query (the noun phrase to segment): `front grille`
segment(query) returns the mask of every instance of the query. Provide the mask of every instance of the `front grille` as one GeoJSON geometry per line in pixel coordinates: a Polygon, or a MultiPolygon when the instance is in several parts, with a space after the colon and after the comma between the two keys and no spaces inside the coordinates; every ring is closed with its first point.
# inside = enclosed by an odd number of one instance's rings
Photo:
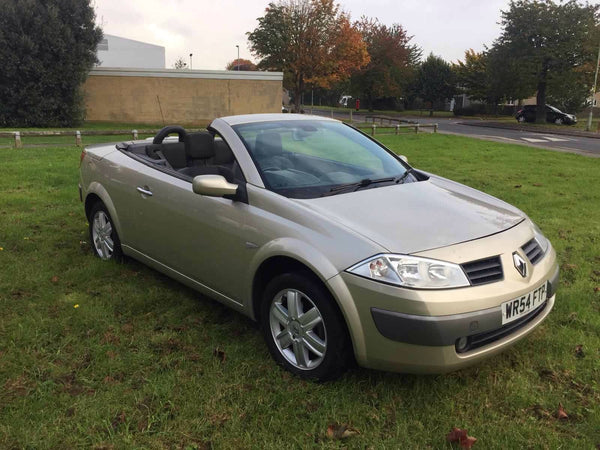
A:
{"type": "Polygon", "coordinates": [[[493,257],[487,258],[467,263],[461,265],[471,284],[472,285],[479,285],[496,282],[503,279],[503,273],[500,256],[495,256],[493,257]]]}
{"type": "Polygon", "coordinates": [[[529,241],[521,247],[523,251],[526,255],[531,263],[534,265],[542,259],[544,255],[543,251],[536,239],[534,238],[529,241]]]}
{"type": "Polygon", "coordinates": [[[532,321],[544,311],[548,303],[546,300],[544,303],[535,310],[523,317],[494,330],[469,336],[469,344],[463,349],[456,352],[462,353],[476,349],[497,341],[522,328],[532,321]]]}

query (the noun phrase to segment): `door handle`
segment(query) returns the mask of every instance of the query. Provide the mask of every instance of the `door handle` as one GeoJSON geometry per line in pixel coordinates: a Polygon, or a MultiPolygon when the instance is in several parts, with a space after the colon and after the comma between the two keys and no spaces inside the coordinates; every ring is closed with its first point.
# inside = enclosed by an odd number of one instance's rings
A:
{"type": "Polygon", "coordinates": [[[147,186],[141,187],[139,186],[135,189],[137,189],[137,191],[144,195],[148,196],[152,196],[154,194],[149,189],[147,186]]]}

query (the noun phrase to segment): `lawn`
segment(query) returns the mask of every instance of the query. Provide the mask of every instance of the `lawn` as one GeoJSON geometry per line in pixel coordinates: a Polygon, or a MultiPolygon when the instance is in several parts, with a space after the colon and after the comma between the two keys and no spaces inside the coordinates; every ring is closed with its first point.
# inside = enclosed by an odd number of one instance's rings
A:
{"type": "Polygon", "coordinates": [[[257,448],[459,448],[444,439],[453,426],[465,428],[478,439],[474,449],[539,448],[596,448],[600,440],[600,159],[440,134],[422,134],[378,137],[419,168],[443,175],[493,194],[523,209],[539,224],[558,252],[563,274],[555,309],[534,333],[504,353],[477,366],[447,375],[417,376],[354,369],[335,382],[318,384],[302,381],[279,369],[270,358],[254,323],[133,260],[122,264],[103,262],[91,256],[82,206],[77,195],[79,149],[72,147],[1,149],[0,219],[0,448],[257,448]],[[348,425],[359,432],[342,440],[327,436],[329,425],[348,425]],[[555,418],[560,403],[569,417],[555,418]]]}

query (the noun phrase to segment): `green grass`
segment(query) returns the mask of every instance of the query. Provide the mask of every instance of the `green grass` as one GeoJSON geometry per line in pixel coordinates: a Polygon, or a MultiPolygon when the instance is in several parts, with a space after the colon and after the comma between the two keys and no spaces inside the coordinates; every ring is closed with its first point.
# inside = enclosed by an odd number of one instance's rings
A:
{"type": "Polygon", "coordinates": [[[77,197],[78,149],[70,148],[0,149],[2,172],[0,186],[0,448],[314,448],[452,448],[444,438],[453,426],[467,428],[481,449],[534,448],[593,449],[600,441],[600,291],[600,183],[600,160],[585,157],[447,135],[423,134],[379,137],[417,167],[460,181],[507,200],[529,213],[555,245],[562,268],[562,281],[554,311],[532,335],[502,354],[472,368],[442,376],[415,376],[354,369],[338,381],[325,384],[306,383],[279,369],[269,357],[258,330],[249,320],[132,260],[124,264],[104,263],[91,255],[83,209],[77,197]],[[326,429],[331,423],[349,424],[361,433],[342,441],[328,439],[326,429]],[[561,402],[570,418],[561,422],[553,416],[561,402]],[[584,357],[576,357],[575,346],[582,344],[584,357]],[[216,348],[224,352],[225,360],[213,355],[216,348]]]}

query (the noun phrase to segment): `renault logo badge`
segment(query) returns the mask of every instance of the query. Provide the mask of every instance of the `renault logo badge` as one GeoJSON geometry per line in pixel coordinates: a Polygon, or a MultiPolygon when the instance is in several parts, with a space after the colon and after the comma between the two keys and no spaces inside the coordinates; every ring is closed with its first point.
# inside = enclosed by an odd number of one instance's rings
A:
{"type": "Polygon", "coordinates": [[[527,265],[524,259],[516,252],[514,252],[512,256],[513,256],[513,260],[516,270],[520,273],[522,277],[526,277],[527,275],[527,265]]]}

